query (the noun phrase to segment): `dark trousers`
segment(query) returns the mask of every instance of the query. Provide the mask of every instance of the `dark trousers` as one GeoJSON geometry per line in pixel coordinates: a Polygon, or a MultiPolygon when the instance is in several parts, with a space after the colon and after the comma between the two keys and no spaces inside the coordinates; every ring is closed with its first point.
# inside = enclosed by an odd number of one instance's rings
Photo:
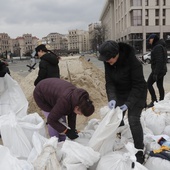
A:
{"type": "MultiPolygon", "coordinates": [[[[128,112],[128,119],[130,127],[130,128],[134,142],[134,144],[135,148],[139,149],[143,149],[144,148],[143,137],[143,130],[140,120],[141,113],[143,108],[135,107],[134,105],[133,109],[129,109],[128,112]]],[[[120,126],[123,126],[124,124],[123,120],[122,119],[120,126]]],[[[123,112],[123,117],[125,114],[125,112],[123,112]]]]}
{"type": "Polygon", "coordinates": [[[152,72],[149,76],[147,83],[147,85],[149,92],[150,93],[152,102],[157,101],[157,99],[155,91],[153,87],[153,83],[154,85],[155,81],[159,92],[159,98],[160,96],[159,100],[163,100],[164,98],[165,93],[163,85],[164,76],[162,76],[158,77],[157,81],[153,80],[153,76],[152,72]]]}

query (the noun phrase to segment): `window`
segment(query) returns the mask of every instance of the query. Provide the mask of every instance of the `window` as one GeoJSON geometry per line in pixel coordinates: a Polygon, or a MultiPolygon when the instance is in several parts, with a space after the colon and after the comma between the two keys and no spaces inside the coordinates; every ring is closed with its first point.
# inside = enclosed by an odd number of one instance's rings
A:
{"type": "Polygon", "coordinates": [[[142,0],[131,0],[131,6],[141,6],[142,4],[142,0]]]}
{"type": "Polygon", "coordinates": [[[159,16],[159,9],[156,9],[155,12],[155,16],[159,16]]]}
{"type": "Polygon", "coordinates": [[[145,6],[148,6],[148,0],[145,0],[145,6]]]}
{"type": "Polygon", "coordinates": [[[165,19],[163,19],[163,25],[165,25],[165,19]]]}
{"type": "Polygon", "coordinates": [[[163,16],[165,16],[166,11],[167,10],[163,9],[163,16]]]}
{"type": "Polygon", "coordinates": [[[146,19],[145,22],[145,26],[148,26],[148,19],[146,19]]]}
{"type": "Polygon", "coordinates": [[[163,6],[167,5],[166,4],[166,0],[163,0],[163,6]]]}
{"type": "Polygon", "coordinates": [[[155,25],[159,25],[159,19],[156,19],[155,21],[155,25]]]}
{"type": "Polygon", "coordinates": [[[141,26],[142,24],[142,10],[133,10],[131,13],[131,25],[134,26],[141,26]]]}
{"type": "Polygon", "coordinates": [[[145,12],[145,16],[148,16],[148,9],[146,9],[145,12]]]}
{"type": "Polygon", "coordinates": [[[155,0],[155,5],[158,6],[159,4],[159,0],[155,0]]]}

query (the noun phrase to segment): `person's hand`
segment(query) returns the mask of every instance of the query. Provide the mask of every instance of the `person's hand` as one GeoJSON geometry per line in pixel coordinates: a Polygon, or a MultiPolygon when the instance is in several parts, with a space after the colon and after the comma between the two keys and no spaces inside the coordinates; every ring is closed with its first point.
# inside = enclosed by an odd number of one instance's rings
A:
{"type": "Polygon", "coordinates": [[[157,75],[155,74],[153,74],[153,80],[156,81],[157,81],[157,75]]]}
{"type": "Polygon", "coordinates": [[[115,108],[116,104],[116,101],[114,100],[110,100],[112,101],[109,101],[108,105],[110,109],[111,109],[115,108]]]}
{"type": "Polygon", "coordinates": [[[72,140],[78,138],[79,137],[77,131],[71,129],[67,129],[66,133],[65,133],[68,138],[72,140]]]}
{"type": "Polygon", "coordinates": [[[128,108],[126,104],[125,104],[121,106],[120,107],[120,108],[123,112],[127,110],[128,108]]]}

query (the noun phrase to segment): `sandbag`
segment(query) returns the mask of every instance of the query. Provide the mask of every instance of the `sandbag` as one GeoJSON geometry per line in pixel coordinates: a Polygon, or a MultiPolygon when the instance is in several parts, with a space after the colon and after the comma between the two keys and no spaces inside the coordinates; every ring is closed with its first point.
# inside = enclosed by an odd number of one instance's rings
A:
{"type": "Polygon", "coordinates": [[[105,116],[103,118],[99,124],[92,137],[89,142],[89,146],[102,155],[104,155],[107,153],[112,151],[114,143],[113,142],[114,137],[115,139],[116,134],[116,130],[120,124],[120,123],[122,119],[122,112],[118,106],[116,109],[115,109],[110,110],[107,106],[102,108],[101,108],[100,112],[103,112],[105,116]]]}
{"type": "Polygon", "coordinates": [[[9,74],[4,74],[6,75],[2,78],[0,78],[1,84],[4,87],[1,87],[0,104],[1,105],[0,110],[0,115],[5,115],[10,113],[11,112],[12,112],[18,116],[18,117],[22,117],[26,115],[27,113],[28,106],[28,102],[23,92],[18,83],[14,80],[12,78],[9,74]]]}
{"type": "Polygon", "coordinates": [[[0,145],[0,169],[3,170],[34,170],[34,167],[32,166],[33,165],[24,160],[20,160],[13,156],[11,154],[8,148],[4,146],[0,145]]]}

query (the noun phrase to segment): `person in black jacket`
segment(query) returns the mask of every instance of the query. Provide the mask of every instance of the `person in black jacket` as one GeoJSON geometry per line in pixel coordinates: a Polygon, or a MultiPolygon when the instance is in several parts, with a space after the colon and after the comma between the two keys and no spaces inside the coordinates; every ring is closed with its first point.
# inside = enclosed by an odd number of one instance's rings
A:
{"type": "MultiPolygon", "coordinates": [[[[143,151],[144,147],[143,140],[143,130],[141,125],[140,118],[142,110],[145,106],[146,99],[147,93],[147,87],[146,82],[144,78],[142,65],[136,57],[134,48],[127,44],[120,42],[120,43],[110,40],[108,40],[101,45],[99,49],[100,57],[99,55],[99,60],[104,61],[105,73],[106,87],[106,91],[108,99],[108,104],[110,109],[114,108],[118,106],[123,112],[123,116],[128,109],[128,119],[133,138],[134,142],[135,148],[139,149],[136,155],[138,162],[143,163],[144,159],[143,151]]],[[[124,125],[123,120],[120,125],[124,125]]]]}
{"type": "Polygon", "coordinates": [[[0,77],[4,77],[7,72],[10,76],[10,71],[8,67],[8,64],[5,62],[0,60],[0,77]]]}
{"type": "MultiPolygon", "coordinates": [[[[48,78],[60,78],[60,72],[58,64],[59,62],[59,57],[55,55],[52,51],[48,50],[44,44],[41,44],[35,48],[36,53],[35,56],[38,56],[40,58],[39,69],[38,75],[35,81],[34,80],[34,84],[36,87],[39,83],[41,81],[48,78]]],[[[58,141],[64,141],[66,137],[65,135],[58,133],[58,131],[54,129],[51,125],[47,124],[48,128],[49,136],[51,137],[56,136],[58,139],[58,141]]],[[[48,120],[49,113],[43,110],[42,111],[42,112],[48,120]]],[[[62,118],[63,123],[64,122],[66,122],[66,119],[64,115],[62,118]]]]}
{"type": "Polygon", "coordinates": [[[155,101],[156,103],[158,100],[156,96],[155,91],[153,87],[153,84],[156,82],[159,93],[159,100],[163,100],[164,98],[165,93],[163,85],[164,76],[166,75],[167,69],[167,64],[166,66],[167,60],[167,53],[166,44],[164,40],[159,38],[156,34],[151,34],[148,39],[147,39],[149,43],[152,47],[151,56],[151,73],[147,81],[148,89],[151,96],[151,103],[147,105],[148,108],[153,106],[155,101]]]}
{"type": "Polygon", "coordinates": [[[44,44],[42,44],[38,46],[35,49],[36,53],[35,56],[38,56],[40,58],[39,69],[38,76],[34,82],[35,87],[41,80],[42,80],[46,78],[51,78],[53,77],[60,78],[60,72],[58,64],[59,62],[59,57],[55,55],[52,51],[48,50],[44,44]]]}

